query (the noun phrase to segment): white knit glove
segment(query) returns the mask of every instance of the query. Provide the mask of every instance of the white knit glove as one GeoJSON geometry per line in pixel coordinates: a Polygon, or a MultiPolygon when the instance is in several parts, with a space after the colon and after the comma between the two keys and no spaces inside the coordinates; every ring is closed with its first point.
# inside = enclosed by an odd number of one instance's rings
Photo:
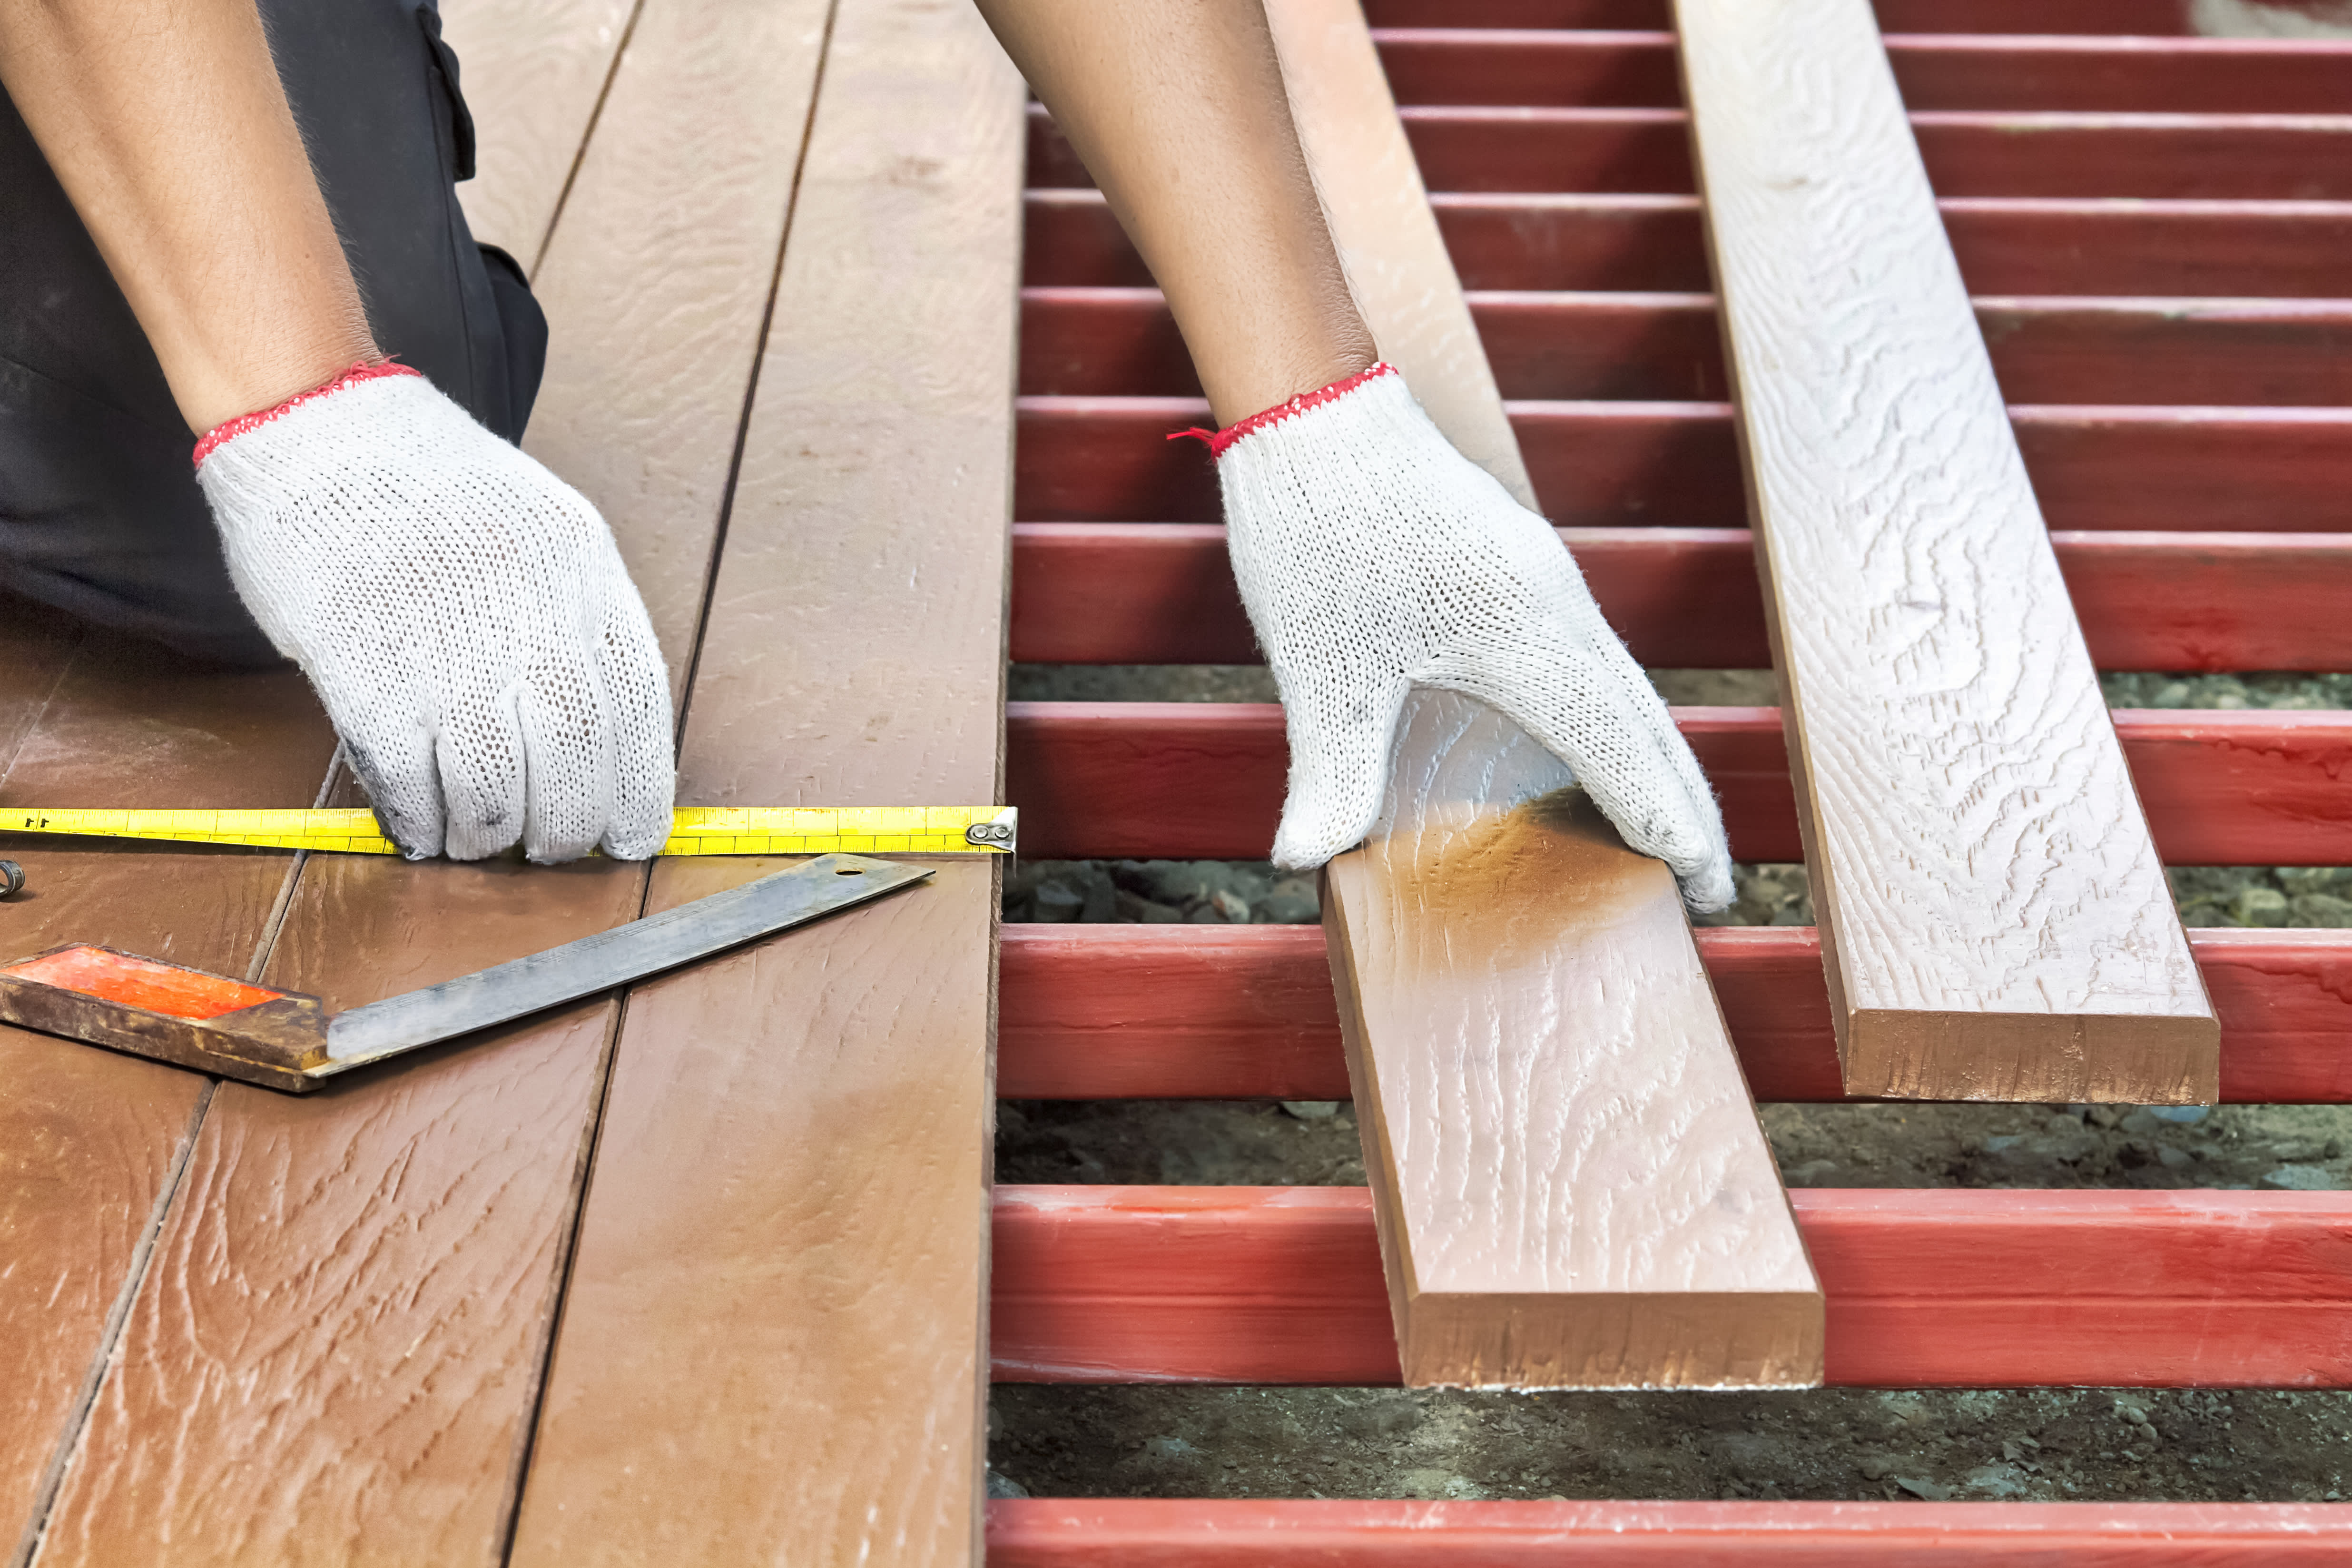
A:
{"type": "Polygon", "coordinates": [[[1391,367],[1383,365],[1239,424],[1214,437],[1234,574],[1287,710],[1289,789],[1272,857],[1283,868],[1313,868],[1363,839],[1380,813],[1401,706],[1413,685],[1457,690],[1497,709],[1561,759],[1633,848],[1664,860],[1679,878],[1686,905],[1700,912],[1726,908],[1733,895],[1727,844],[1714,794],[1653,687],[1602,618],[1573,561],[1549,526],[1447,443],[1391,367]]]}
{"type": "Polygon", "coordinates": [[[657,851],[668,832],[674,782],[670,703],[664,664],[646,612],[603,519],[583,498],[405,367],[378,365],[212,432],[197,448],[198,478],[219,529],[235,584],[265,634],[310,678],[386,832],[412,858],[482,858],[520,841],[533,861],[566,861],[598,847],[614,857],[639,858],[657,851]]]}

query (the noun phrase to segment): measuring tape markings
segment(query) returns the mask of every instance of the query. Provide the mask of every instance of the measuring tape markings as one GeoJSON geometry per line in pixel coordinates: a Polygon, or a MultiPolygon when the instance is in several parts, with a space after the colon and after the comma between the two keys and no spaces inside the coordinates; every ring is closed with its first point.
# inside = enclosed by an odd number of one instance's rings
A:
{"type": "MultiPolygon", "coordinates": [[[[664,856],[814,855],[825,853],[1013,854],[1016,846],[1017,810],[1009,806],[952,807],[688,807],[674,812],[671,835],[658,853],[664,856]]],[[[0,812],[0,832],[148,839],[332,852],[387,855],[398,853],[367,809],[337,808],[268,810],[16,808],[0,812]]]]}

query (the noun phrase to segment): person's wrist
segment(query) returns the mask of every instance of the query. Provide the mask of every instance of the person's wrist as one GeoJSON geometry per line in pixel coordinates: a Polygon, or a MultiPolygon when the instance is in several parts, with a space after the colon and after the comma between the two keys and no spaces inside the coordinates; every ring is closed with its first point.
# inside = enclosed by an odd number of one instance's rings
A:
{"type": "Polygon", "coordinates": [[[173,394],[194,434],[203,437],[237,417],[271,409],[294,397],[327,384],[356,366],[383,363],[385,358],[362,321],[292,340],[248,340],[173,377],[173,394]]]}

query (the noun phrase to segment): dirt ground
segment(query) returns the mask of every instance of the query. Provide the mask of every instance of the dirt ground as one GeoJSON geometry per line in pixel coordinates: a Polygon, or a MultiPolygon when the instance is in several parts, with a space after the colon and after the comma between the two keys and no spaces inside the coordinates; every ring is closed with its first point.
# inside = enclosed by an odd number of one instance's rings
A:
{"type": "MultiPolygon", "coordinates": [[[[994,1389],[991,1418],[992,1488],[1002,1495],[1428,1498],[1837,1498],[2341,1500],[2352,1469],[2352,1393],[2237,1390],[1824,1390],[1768,1394],[1512,1394],[1330,1388],[1006,1385],[994,1389]]],[[[2352,1107],[2134,1108],[2118,1106],[1768,1105],[1759,1110],[1785,1179],[1793,1186],[2352,1188],[2352,1107]]],[[[997,1179],[1004,1182],[1359,1185],[1364,1178],[1352,1108],[1344,1102],[1008,1102],[1000,1109],[997,1179]]],[[[1008,880],[1005,919],[1287,922],[1315,919],[1312,882],[1245,863],[1024,862],[1008,880]]],[[[2172,872],[2176,900],[2191,925],[2352,926],[2352,869],[2191,868],[2172,872]]],[[[1015,699],[1272,700],[1263,669],[1016,669],[1015,699]]],[[[2104,678],[2117,707],[2352,707],[2352,675],[2183,677],[2126,674],[2104,678]]],[[[1812,923],[1801,866],[1742,866],[1738,903],[1717,923],[1812,923]]],[[[1769,672],[1654,671],[1662,691],[1676,703],[1759,704],[1774,701],[1769,672]]]]}

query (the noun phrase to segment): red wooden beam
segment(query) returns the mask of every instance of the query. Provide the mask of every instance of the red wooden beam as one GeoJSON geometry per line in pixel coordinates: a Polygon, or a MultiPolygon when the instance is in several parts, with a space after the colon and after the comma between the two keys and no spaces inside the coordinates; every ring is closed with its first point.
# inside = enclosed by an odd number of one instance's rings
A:
{"type": "MultiPolygon", "coordinates": [[[[2053,530],[2352,532],[2352,409],[2018,405],[2010,414],[2045,516],[2053,530]]],[[[1746,519],[1729,406],[1714,403],[1515,402],[1508,410],[1547,516],[1565,527],[1654,526],[1744,529],[1746,519]]],[[[1169,432],[1208,422],[1207,405],[1195,398],[1021,398],[1014,514],[1032,521],[1217,521],[1221,516],[1213,469],[1197,443],[1168,441],[1169,432]]]]}
{"type": "MultiPolygon", "coordinates": [[[[1013,925],[1004,927],[1000,962],[998,1092],[1006,1099],[1087,1100],[1168,1098],[1334,1100],[1350,1096],[1319,926],[1013,925]]],[[[2352,931],[2193,930],[2189,941],[2222,1026],[2221,1097],[2232,1103],[2347,1103],[2352,1092],[2352,931]]],[[[1843,1099],[1815,931],[1811,928],[1700,928],[1696,941],[1754,1094],[1762,1100],[1822,1101],[1843,1099]]]]}
{"type": "MultiPolygon", "coordinates": [[[[2090,198],[1958,197],[1938,203],[1962,272],[1972,292],[1998,296],[2338,297],[2346,290],[2338,258],[2352,235],[2352,203],[2320,201],[2148,201],[2090,198]]],[[[1438,192],[1430,199],[1462,282],[1470,289],[1706,291],[1710,286],[1697,197],[1675,195],[1490,194],[1438,192]]],[[[1149,287],[1153,280],[1097,190],[1035,188],[1027,194],[1024,281],[1033,286],[1149,287]]]]}
{"type": "MultiPolygon", "coordinates": [[[[1795,1189],[1790,1195],[1827,1300],[1827,1380],[1833,1384],[1889,1387],[2069,1385],[2343,1387],[2352,1383],[2352,1193],[1795,1189]]],[[[1400,1376],[1368,1193],[1362,1188],[1002,1186],[996,1189],[991,1320],[992,1365],[998,1381],[1392,1384],[1400,1376]]]]}
{"type": "Polygon", "coordinates": [[[986,1557],[991,1568],[1276,1568],[1346,1564],[1353,1568],[1556,1568],[1567,1562],[1585,1568],[2332,1568],[2352,1551],[2352,1504],[1790,1501],[1449,1501],[1150,1499],[1014,1499],[988,1504],[986,1557]]]}
{"type": "MultiPolygon", "coordinates": [[[[1885,47],[1906,104],[1914,110],[2330,114],[2352,111],[2352,43],[2297,40],[1889,34],[1885,47]]],[[[1672,33],[1508,30],[1486,26],[1380,29],[1374,35],[1393,92],[1401,104],[1450,104],[1672,107],[1680,101],[1672,33]]]]}
{"type": "MultiPolygon", "coordinates": [[[[2053,538],[2094,658],[2103,668],[2162,670],[2340,669],[2352,665],[2352,535],[2074,532],[2053,538]]],[[[1020,523],[1014,529],[1011,650],[1015,661],[1089,664],[1250,664],[1261,659],[1227,565],[1223,528],[1213,524],[1020,523]]],[[[1761,668],[1770,664],[1748,533],[1743,530],[1560,529],[1605,615],[1640,661],[1653,668],[1761,668]]]]}
{"type": "MultiPolygon", "coordinates": [[[[1280,708],[1268,704],[1015,702],[1008,705],[1007,799],[1023,809],[1024,852],[1039,857],[1262,858],[1272,840],[1287,768],[1280,708]]],[[[2332,865],[2352,863],[2352,716],[2339,711],[2119,711],[2114,716],[2159,850],[2169,864],[2332,865]]],[[[1722,799],[1734,854],[1742,860],[1792,861],[1801,858],[1779,712],[1776,709],[1683,708],[1675,715],[1722,799]]]]}
{"type": "MultiPolygon", "coordinates": [[[[2189,0],[1875,0],[1874,8],[1882,29],[1887,33],[2098,34],[2142,36],[2191,35],[2189,0]]],[[[1558,29],[1661,30],[1672,26],[1666,0],[1483,0],[1470,7],[1456,0],[1369,0],[1364,11],[1373,27],[1469,26],[1558,29]]]]}
{"type": "MultiPolygon", "coordinates": [[[[2105,113],[1932,110],[1909,116],[1933,185],[1944,196],[2130,197],[2165,200],[2341,200],[2352,197],[2352,117],[2335,115],[2105,113]]],[[[1416,106],[1401,111],[1428,188],[1442,192],[1689,194],[1696,192],[1684,110],[1660,108],[1416,106]]],[[[1037,185],[1087,185],[1084,169],[1039,108],[1034,122],[1029,181],[1037,185]]]]}
{"type": "MultiPolygon", "coordinates": [[[[2219,300],[1981,296],[1977,316],[2005,395],[2016,403],[2200,405],[2322,405],[2352,404],[2352,302],[2337,300],[2219,300]]],[[[1727,396],[1714,299],[1707,293],[1484,291],[1468,299],[1502,394],[1511,400],[1716,401],[1727,396]]],[[[1034,395],[1200,397],[1191,356],[1158,289],[1034,288],[1024,290],[1020,391],[1034,395]]]]}

